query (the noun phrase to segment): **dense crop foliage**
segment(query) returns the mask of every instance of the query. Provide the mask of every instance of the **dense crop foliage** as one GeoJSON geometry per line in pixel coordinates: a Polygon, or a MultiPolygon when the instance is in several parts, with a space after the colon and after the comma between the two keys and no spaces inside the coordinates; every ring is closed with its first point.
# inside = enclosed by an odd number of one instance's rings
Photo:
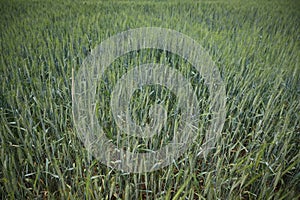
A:
{"type": "MultiPolygon", "coordinates": [[[[3,199],[63,198],[80,199],[86,198],[105,199],[202,199],[299,199],[300,183],[300,66],[300,5],[298,1],[192,1],[98,1],[94,0],[58,1],[13,0],[0,2],[0,146],[0,194],[3,199]],[[184,33],[197,41],[210,53],[220,71],[226,86],[227,99],[225,124],[222,133],[222,137],[205,160],[196,156],[192,150],[169,166],[154,172],[139,174],[122,173],[105,166],[94,159],[84,147],[75,130],[72,114],[72,69],[76,72],[89,52],[105,39],[119,32],[134,28],[151,26],[169,28],[184,33]]],[[[110,89],[126,68],[122,67],[124,63],[134,63],[134,53],[117,60],[111,71],[106,72],[106,80],[98,85],[104,89],[99,97],[103,105],[109,102],[110,89]]],[[[98,111],[100,122],[113,140],[114,122],[103,124],[111,119],[107,105],[98,111]]],[[[137,91],[132,101],[137,112],[143,112],[143,91],[137,91]]],[[[201,78],[193,76],[192,67],[187,64],[181,70],[196,86],[201,78]]],[[[171,65],[185,62],[174,56],[162,53],[171,65]]],[[[175,99],[161,88],[158,93],[164,93],[165,99],[171,105],[175,99]]],[[[151,91],[157,86],[150,86],[143,89],[149,98],[151,91]]],[[[157,57],[157,51],[149,56],[157,57]]]]}

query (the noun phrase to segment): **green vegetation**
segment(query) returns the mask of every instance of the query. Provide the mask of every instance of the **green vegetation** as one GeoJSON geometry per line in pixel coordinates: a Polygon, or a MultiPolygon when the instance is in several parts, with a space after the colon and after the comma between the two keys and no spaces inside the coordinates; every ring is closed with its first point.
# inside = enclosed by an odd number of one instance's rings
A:
{"type": "MultiPolygon", "coordinates": [[[[0,87],[0,194],[3,199],[41,199],[45,198],[82,199],[253,199],[300,199],[300,68],[300,6],[299,1],[202,1],[198,2],[190,1],[112,1],[82,0],[71,1],[1,0],[0,5],[0,87]],[[226,119],[221,138],[205,160],[196,156],[192,148],[168,167],[152,172],[140,174],[130,174],[114,170],[100,163],[92,157],[83,145],[75,130],[72,114],[72,67],[76,73],[90,51],[107,38],[119,32],[134,28],[151,26],[169,28],[184,33],[197,41],[209,52],[216,64],[226,85],[227,98],[226,119]]],[[[106,79],[99,83],[104,92],[99,95],[99,121],[104,127],[109,137],[114,140],[115,125],[111,118],[108,106],[104,106],[108,101],[111,88],[115,82],[127,69],[121,66],[126,62],[130,66],[135,63],[134,53],[117,60],[111,71],[106,72],[106,79]]],[[[176,98],[164,88],[158,89],[155,85],[144,88],[145,95],[153,102],[161,94],[170,106],[170,113],[176,98]],[[156,91],[155,96],[150,95],[151,91],[156,91]]],[[[201,85],[200,77],[193,77],[192,66],[183,64],[180,70],[185,76],[189,77],[194,86],[201,85]]],[[[137,112],[143,112],[144,103],[142,90],[135,93],[131,103],[137,112]]],[[[159,54],[168,58],[171,64],[185,62],[178,58],[168,54],[159,54]]],[[[156,58],[158,52],[147,53],[156,58]]],[[[140,121],[146,120],[147,116],[141,115],[140,121]]]]}

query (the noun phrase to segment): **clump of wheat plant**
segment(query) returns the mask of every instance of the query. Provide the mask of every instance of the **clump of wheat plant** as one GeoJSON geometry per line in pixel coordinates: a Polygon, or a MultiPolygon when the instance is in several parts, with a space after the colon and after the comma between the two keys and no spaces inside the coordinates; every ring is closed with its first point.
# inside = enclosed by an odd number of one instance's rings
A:
{"type": "MultiPolygon", "coordinates": [[[[42,198],[95,199],[299,199],[300,183],[300,158],[299,149],[300,127],[300,111],[299,94],[300,90],[299,43],[299,1],[253,1],[249,2],[235,1],[103,1],[58,1],[13,0],[0,2],[0,144],[0,193],[2,199],[38,199],[42,198]],[[151,26],[169,28],[184,33],[197,41],[209,52],[216,64],[226,85],[226,119],[221,138],[217,142],[216,146],[205,159],[198,157],[193,149],[203,142],[202,133],[209,118],[203,117],[203,123],[199,123],[199,138],[191,149],[170,165],[154,172],[135,174],[121,172],[105,166],[95,159],[83,145],[74,127],[72,111],[72,68],[75,74],[90,51],[105,39],[119,32],[134,28],[151,26]]],[[[111,117],[109,107],[105,106],[109,101],[111,89],[118,78],[143,58],[137,60],[134,52],[116,60],[105,74],[105,80],[99,82],[99,109],[97,113],[99,121],[113,142],[116,126],[111,117]]],[[[147,98],[152,104],[158,96],[169,106],[171,114],[176,100],[166,89],[149,86],[135,93],[131,103],[135,111],[136,119],[142,123],[147,121],[147,115],[143,114],[147,98]]],[[[158,63],[164,60],[174,67],[179,63],[181,72],[187,77],[198,90],[197,95],[204,100],[208,95],[201,81],[201,75],[193,73],[193,67],[177,56],[166,53],[145,51],[143,55],[155,59],[158,63]],[[157,60],[157,54],[162,56],[157,60]]],[[[158,144],[162,138],[167,142],[167,128],[163,136],[154,140],[158,144]]],[[[169,129],[175,128],[171,118],[169,118],[169,129]]],[[[140,141],[144,148],[156,147],[147,145],[140,141]]],[[[203,111],[207,106],[203,100],[203,111]]]]}

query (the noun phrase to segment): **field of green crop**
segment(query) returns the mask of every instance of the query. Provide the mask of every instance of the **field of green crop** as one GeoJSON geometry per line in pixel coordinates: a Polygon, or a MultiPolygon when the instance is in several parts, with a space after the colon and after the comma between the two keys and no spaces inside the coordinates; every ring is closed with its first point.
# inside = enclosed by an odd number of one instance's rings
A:
{"type": "MultiPolygon", "coordinates": [[[[300,11],[300,4],[298,0],[276,1],[245,1],[239,0],[229,1],[144,1],[52,0],[0,0],[0,7],[0,155],[0,199],[261,199],[300,199],[300,193],[300,11]],[[197,41],[212,57],[226,86],[226,120],[220,137],[205,159],[197,155],[196,147],[203,143],[203,131],[210,118],[205,116],[199,124],[199,141],[195,141],[191,148],[170,165],[156,171],[144,173],[126,173],[106,166],[93,157],[82,143],[75,128],[72,112],[72,70],[76,76],[84,59],[104,40],[117,33],[138,27],[159,27],[172,29],[181,32],[197,41]]],[[[109,108],[110,93],[117,80],[132,67],[142,61],[143,57],[155,59],[158,63],[162,60],[168,60],[169,64],[179,70],[191,81],[194,88],[198,88],[197,97],[205,100],[207,95],[199,74],[194,75],[193,67],[177,56],[157,51],[146,50],[138,53],[133,52],[118,59],[105,74],[105,78],[99,82],[98,92],[99,101],[97,113],[99,122],[111,140],[116,143],[115,131],[116,127],[109,108]]],[[[170,106],[170,114],[177,98],[165,88],[152,85],[134,93],[131,104],[138,123],[147,122],[147,116],[143,113],[147,106],[159,96],[170,106]]],[[[160,138],[165,141],[170,129],[165,129],[161,137],[155,138],[152,148],[159,148],[160,138]]],[[[173,130],[176,124],[171,116],[167,122],[173,130]]],[[[201,105],[203,110],[208,113],[207,105],[201,105]]],[[[145,143],[143,148],[151,148],[145,143]]]]}

